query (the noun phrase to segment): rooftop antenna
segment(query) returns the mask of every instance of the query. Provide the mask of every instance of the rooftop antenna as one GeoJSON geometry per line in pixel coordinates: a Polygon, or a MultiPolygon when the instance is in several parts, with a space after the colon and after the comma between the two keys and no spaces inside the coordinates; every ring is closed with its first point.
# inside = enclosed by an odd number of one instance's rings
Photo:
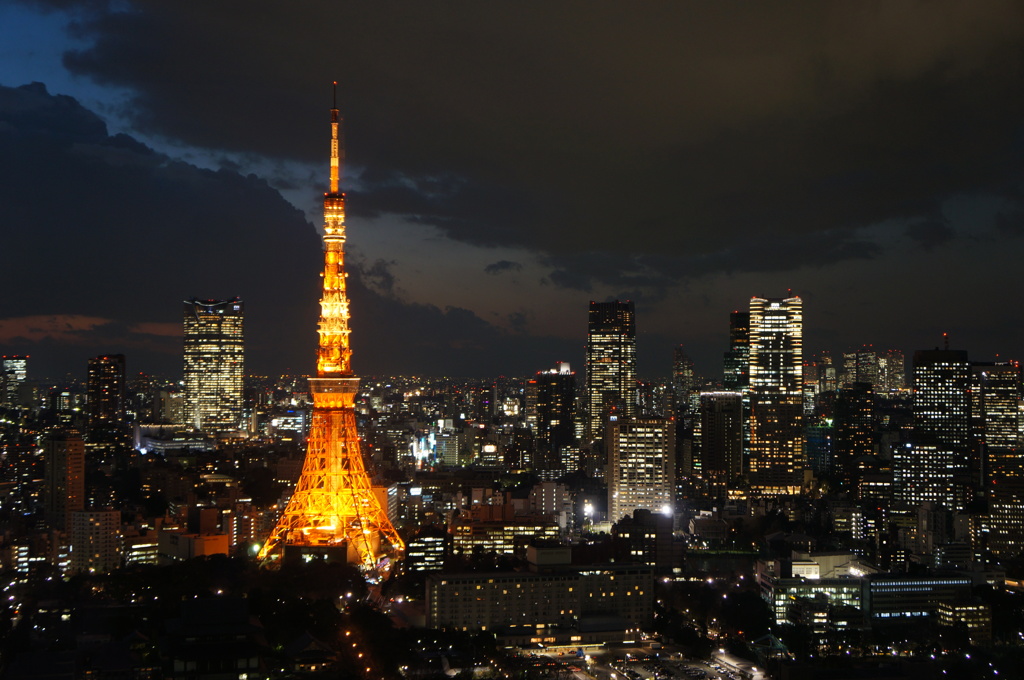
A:
{"type": "Polygon", "coordinates": [[[949,340],[948,333],[944,331],[943,335],[944,345],[944,349],[948,351],[949,349],[949,340]]]}

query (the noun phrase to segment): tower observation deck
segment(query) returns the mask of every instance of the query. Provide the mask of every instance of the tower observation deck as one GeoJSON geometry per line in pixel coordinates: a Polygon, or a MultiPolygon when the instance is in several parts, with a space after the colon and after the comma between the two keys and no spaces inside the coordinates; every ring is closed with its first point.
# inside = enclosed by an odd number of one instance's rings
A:
{"type": "Polygon", "coordinates": [[[350,315],[344,267],[345,223],[345,195],[339,189],[343,160],[341,122],[335,96],[331,117],[330,191],[324,197],[324,265],[316,377],[309,380],[314,406],[304,465],[293,495],[259,554],[259,561],[271,561],[295,555],[314,555],[345,560],[356,565],[370,577],[387,576],[391,560],[402,557],[404,545],[374,490],[363,460],[356,425],[354,405],[360,379],[352,374],[349,321],[350,315]]]}

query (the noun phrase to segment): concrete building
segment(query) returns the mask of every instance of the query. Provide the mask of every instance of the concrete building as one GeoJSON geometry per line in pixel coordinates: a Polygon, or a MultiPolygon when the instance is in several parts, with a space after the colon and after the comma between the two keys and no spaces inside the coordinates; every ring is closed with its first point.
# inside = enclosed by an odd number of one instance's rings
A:
{"type": "Polygon", "coordinates": [[[578,569],[555,569],[545,572],[438,574],[427,578],[427,626],[447,630],[488,631],[520,638],[517,642],[540,644],[572,644],[635,639],[639,629],[649,628],[653,624],[654,578],[650,566],[602,565],[578,569]]]}
{"type": "Polygon", "coordinates": [[[108,573],[120,567],[122,562],[122,552],[120,525],[121,521],[121,511],[110,509],[76,510],[70,513],[71,522],[70,533],[71,542],[70,569],[72,573],[92,573],[101,574],[108,573]]]}
{"type": "Polygon", "coordinates": [[[609,460],[605,476],[608,486],[608,520],[615,522],[639,509],[674,514],[675,487],[675,422],[669,419],[653,418],[623,418],[611,415],[607,424],[605,435],[605,449],[609,460]]]}

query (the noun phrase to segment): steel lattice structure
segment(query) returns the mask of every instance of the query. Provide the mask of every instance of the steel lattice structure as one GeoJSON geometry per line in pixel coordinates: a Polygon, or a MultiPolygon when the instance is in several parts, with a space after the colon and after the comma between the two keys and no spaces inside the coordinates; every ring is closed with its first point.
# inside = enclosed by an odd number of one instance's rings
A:
{"type": "Polygon", "coordinates": [[[359,381],[352,373],[349,320],[350,316],[344,269],[345,219],[345,195],[339,191],[343,149],[339,111],[336,102],[331,111],[330,191],[324,198],[324,245],[325,259],[319,330],[317,377],[309,379],[314,407],[303,470],[289,503],[259,554],[260,561],[279,557],[287,545],[316,549],[346,548],[348,561],[358,564],[364,572],[376,574],[381,570],[381,558],[399,558],[404,550],[404,544],[374,492],[362,458],[354,408],[359,381]]]}

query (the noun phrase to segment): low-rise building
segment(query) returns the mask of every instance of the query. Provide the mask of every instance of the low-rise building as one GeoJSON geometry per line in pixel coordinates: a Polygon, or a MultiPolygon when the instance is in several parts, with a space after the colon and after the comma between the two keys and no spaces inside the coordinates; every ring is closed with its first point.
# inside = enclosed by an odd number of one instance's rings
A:
{"type": "Polygon", "coordinates": [[[652,567],[644,565],[602,565],[576,569],[554,569],[544,572],[437,574],[427,578],[427,623],[429,627],[451,630],[480,631],[485,630],[517,637],[517,641],[530,642],[534,636],[542,643],[563,642],[567,643],[629,639],[639,629],[648,628],[653,624],[654,580],[652,567]]]}

